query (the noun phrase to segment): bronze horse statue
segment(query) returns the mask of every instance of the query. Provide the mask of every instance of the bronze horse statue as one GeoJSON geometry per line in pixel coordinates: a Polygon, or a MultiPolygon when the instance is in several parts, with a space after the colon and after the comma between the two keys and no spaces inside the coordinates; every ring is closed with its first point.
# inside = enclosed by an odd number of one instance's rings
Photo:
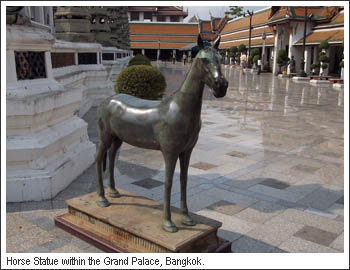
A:
{"type": "Polygon", "coordinates": [[[177,228],[171,220],[170,201],[173,176],[178,157],[180,161],[181,204],[182,220],[183,225],[192,226],[196,224],[188,213],[186,195],[187,177],[191,153],[198,139],[201,126],[201,114],[203,89],[205,84],[211,88],[215,97],[220,98],[226,95],[228,84],[221,71],[221,57],[218,52],[220,37],[210,46],[204,46],[202,39],[198,36],[198,46],[200,50],[197,54],[187,75],[181,87],[172,95],[157,101],[144,100],[125,94],[118,94],[108,98],[102,102],[97,111],[97,116],[99,143],[96,155],[96,162],[98,186],[97,191],[99,198],[98,203],[102,208],[110,205],[104,194],[102,172],[106,167],[107,152],[109,149],[109,197],[120,197],[119,192],[115,189],[114,172],[115,155],[123,141],[134,146],[162,151],[165,163],[165,177],[163,219],[163,229],[169,232],[177,232],[177,228]]]}

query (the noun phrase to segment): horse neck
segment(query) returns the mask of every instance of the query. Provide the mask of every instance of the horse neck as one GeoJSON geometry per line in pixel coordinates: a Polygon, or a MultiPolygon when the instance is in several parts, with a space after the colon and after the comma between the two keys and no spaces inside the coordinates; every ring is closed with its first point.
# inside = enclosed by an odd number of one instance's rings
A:
{"type": "Polygon", "coordinates": [[[197,95],[201,97],[204,87],[203,77],[202,73],[198,67],[197,59],[194,59],[194,61],[181,87],[180,88],[180,92],[184,93],[185,94],[197,95]]]}

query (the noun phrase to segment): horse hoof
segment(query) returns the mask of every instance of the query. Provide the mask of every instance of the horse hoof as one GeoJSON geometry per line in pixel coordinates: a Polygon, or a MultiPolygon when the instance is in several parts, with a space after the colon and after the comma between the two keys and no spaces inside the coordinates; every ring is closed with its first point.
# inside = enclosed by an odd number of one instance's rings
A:
{"type": "Polygon", "coordinates": [[[196,224],[196,223],[191,217],[187,215],[188,216],[183,216],[182,220],[182,224],[189,226],[195,226],[196,224]]]}
{"type": "Polygon", "coordinates": [[[178,229],[173,222],[169,221],[171,222],[165,222],[163,226],[163,228],[165,231],[173,233],[178,231],[178,229]]]}
{"type": "Polygon", "coordinates": [[[113,198],[117,198],[121,197],[120,193],[116,190],[111,189],[109,192],[109,196],[113,198]]]}
{"type": "Polygon", "coordinates": [[[110,204],[107,199],[105,199],[97,201],[97,204],[101,207],[108,207],[110,204]]]}

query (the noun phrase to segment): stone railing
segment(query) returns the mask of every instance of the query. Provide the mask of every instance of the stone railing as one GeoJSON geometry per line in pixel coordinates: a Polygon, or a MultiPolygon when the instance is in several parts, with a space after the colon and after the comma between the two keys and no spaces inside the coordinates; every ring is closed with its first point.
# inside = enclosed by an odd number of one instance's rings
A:
{"type": "Polygon", "coordinates": [[[77,113],[80,116],[84,115],[92,106],[96,106],[105,98],[113,94],[115,81],[116,77],[129,61],[129,51],[112,48],[105,48],[96,43],[80,43],[57,40],[53,45],[51,57],[53,67],[58,67],[53,69],[53,76],[58,82],[62,83],[65,87],[72,88],[78,88],[82,89],[82,100],[77,113]],[[119,53],[125,56],[121,58],[116,58],[119,53]],[[74,62],[72,65],[72,58],[74,54],[74,62]],[[65,62],[61,59],[67,58],[65,62]],[[107,58],[113,60],[102,60],[107,58]]]}

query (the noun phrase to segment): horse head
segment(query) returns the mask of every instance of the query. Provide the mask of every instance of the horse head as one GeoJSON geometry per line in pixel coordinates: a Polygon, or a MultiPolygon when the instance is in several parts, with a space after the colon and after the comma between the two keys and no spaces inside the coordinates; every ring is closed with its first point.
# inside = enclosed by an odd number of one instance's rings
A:
{"type": "Polygon", "coordinates": [[[221,71],[221,60],[222,58],[218,51],[218,47],[220,42],[220,36],[215,40],[212,46],[205,46],[199,34],[197,43],[200,50],[196,56],[199,69],[203,72],[204,79],[204,83],[213,90],[213,93],[216,98],[225,97],[228,86],[228,83],[221,71]]]}

